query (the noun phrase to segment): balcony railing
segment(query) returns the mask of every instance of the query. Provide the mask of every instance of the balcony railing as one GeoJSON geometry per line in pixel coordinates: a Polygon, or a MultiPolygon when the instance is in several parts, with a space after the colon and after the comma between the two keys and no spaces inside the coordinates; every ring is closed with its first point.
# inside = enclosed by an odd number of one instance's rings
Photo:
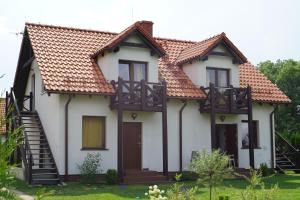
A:
{"type": "Polygon", "coordinates": [[[248,87],[249,88],[221,87],[216,87],[212,84],[211,83],[210,87],[205,88],[201,88],[205,93],[207,97],[207,99],[203,100],[200,104],[200,111],[203,112],[211,112],[211,108],[212,104],[215,108],[213,109],[215,113],[230,114],[247,114],[248,110],[248,102],[249,94],[252,90],[248,87]]]}
{"type": "Polygon", "coordinates": [[[147,82],[143,80],[139,81],[126,81],[120,78],[119,77],[118,82],[113,81],[111,82],[114,87],[116,91],[116,95],[111,98],[111,105],[110,105],[112,109],[117,108],[125,110],[142,111],[148,111],[161,112],[164,106],[164,102],[166,99],[166,82],[158,83],[153,83],[147,82]]]}

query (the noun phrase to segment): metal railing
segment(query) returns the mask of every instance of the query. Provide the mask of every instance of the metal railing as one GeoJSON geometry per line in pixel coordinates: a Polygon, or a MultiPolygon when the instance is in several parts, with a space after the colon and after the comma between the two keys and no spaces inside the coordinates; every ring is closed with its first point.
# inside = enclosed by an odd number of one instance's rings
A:
{"type": "MultiPolygon", "coordinates": [[[[19,129],[22,133],[23,137],[23,141],[20,145],[20,149],[22,161],[24,165],[25,171],[25,177],[27,181],[27,182],[31,183],[32,177],[32,173],[33,159],[32,154],[28,140],[28,137],[23,126],[20,109],[14,92],[11,88],[11,90],[10,94],[7,94],[8,101],[6,106],[11,108],[10,116],[12,120],[11,121],[11,126],[12,130],[16,130],[19,129]]],[[[30,110],[32,107],[32,94],[30,94],[30,95],[26,100],[30,99],[30,110]]]]}

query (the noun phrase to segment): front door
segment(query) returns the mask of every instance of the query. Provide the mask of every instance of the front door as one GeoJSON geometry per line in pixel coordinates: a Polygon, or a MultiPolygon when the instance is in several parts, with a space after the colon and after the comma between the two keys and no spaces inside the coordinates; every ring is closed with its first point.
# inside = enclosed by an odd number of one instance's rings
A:
{"type": "Polygon", "coordinates": [[[237,125],[235,124],[218,124],[216,125],[217,141],[217,145],[220,150],[225,153],[229,155],[234,156],[235,164],[237,168],[238,164],[238,148],[237,129],[237,125]]]}
{"type": "Polygon", "coordinates": [[[123,166],[125,171],[128,170],[141,170],[141,130],[142,124],[138,122],[124,122],[123,125],[123,166]]]}

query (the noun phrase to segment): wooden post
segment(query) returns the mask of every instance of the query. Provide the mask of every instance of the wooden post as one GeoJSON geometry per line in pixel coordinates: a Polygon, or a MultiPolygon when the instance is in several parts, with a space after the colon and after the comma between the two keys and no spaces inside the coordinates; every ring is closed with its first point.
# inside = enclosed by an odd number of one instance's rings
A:
{"type": "Polygon", "coordinates": [[[123,101],[122,96],[123,82],[121,78],[119,78],[118,81],[117,93],[118,97],[117,96],[118,102],[118,123],[118,172],[119,178],[122,183],[123,179],[123,101]]]}
{"type": "Polygon", "coordinates": [[[145,80],[141,80],[141,106],[142,110],[145,110],[147,105],[146,104],[146,94],[147,96],[146,91],[147,93],[145,85],[145,80]]]}
{"type": "Polygon", "coordinates": [[[165,81],[162,82],[163,86],[162,103],[162,134],[163,152],[163,174],[168,177],[168,142],[167,125],[167,85],[165,81]]]}
{"type": "Polygon", "coordinates": [[[216,116],[215,109],[215,90],[213,82],[212,84],[211,82],[209,86],[210,88],[210,100],[211,112],[211,116],[210,114],[211,118],[211,146],[212,150],[213,150],[217,149],[216,134],[216,119],[214,118],[216,118],[215,114],[216,116]]]}
{"type": "Polygon", "coordinates": [[[247,93],[248,101],[248,127],[249,149],[249,159],[250,167],[254,169],[255,167],[254,160],[254,156],[253,139],[253,120],[252,105],[252,101],[251,88],[249,85],[247,89],[248,95],[247,93]]]}
{"type": "Polygon", "coordinates": [[[33,111],[33,94],[31,91],[29,96],[30,100],[30,111],[33,111]]]}
{"type": "Polygon", "coordinates": [[[5,106],[5,124],[6,128],[5,131],[5,136],[7,139],[8,135],[9,124],[8,115],[8,110],[9,104],[8,106],[9,102],[9,96],[8,91],[6,91],[5,106]]]}

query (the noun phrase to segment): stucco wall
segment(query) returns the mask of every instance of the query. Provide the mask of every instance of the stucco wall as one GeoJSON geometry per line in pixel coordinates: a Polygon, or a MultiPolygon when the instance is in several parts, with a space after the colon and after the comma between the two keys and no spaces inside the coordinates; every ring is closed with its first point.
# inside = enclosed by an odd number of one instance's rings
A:
{"type": "MultiPolygon", "coordinates": [[[[49,97],[46,93],[42,92],[42,82],[41,75],[36,61],[35,59],[32,63],[30,72],[26,87],[25,95],[29,95],[31,88],[31,82],[32,74],[35,74],[35,108],[39,115],[48,140],[50,146],[60,173],[63,166],[63,150],[64,144],[60,137],[62,133],[60,128],[62,125],[63,121],[60,120],[60,115],[61,111],[59,103],[59,94],[51,94],[49,97]]],[[[29,103],[27,100],[26,105],[29,109],[29,103]]]]}
{"type": "MultiPolygon", "coordinates": [[[[119,60],[128,60],[145,62],[148,64],[147,66],[148,82],[158,82],[158,59],[157,55],[155,55],[151,56],[150,51],[150,49],[133,47],[120,47],[120,50],[117,52],[105,52],[104,58],[101,54],[98,57],[97,62],[104,75],[108,81],[113,80],[118,80],[119,70],[118,68],[119,60]]],[[[132,37],[127,40],[135,43],[139,43],[139,39],[135,37],[132,37]]]]}
{"type": "MultiPolygon", "coordinates": [[[[229,73],[230,79],[229,83],[235,87],[239,87],[240,83],[239,78],[239,69],[238,64],[233,64],[232,61],[232,57],[210,55],[207,60],[203,61],[201,61],[197,60],[192,62],[192,64],[184,64],[182,68],[185,73],[189,76],[192,81],[192,82],[198,86],[208,86],[206,83],[206,67],[210,67],[221,68],[229,69],[229,73]]],[[[215,48],[214,51],[221,52],[225,52],[225,49],[220,46],[215,48]]]]}

